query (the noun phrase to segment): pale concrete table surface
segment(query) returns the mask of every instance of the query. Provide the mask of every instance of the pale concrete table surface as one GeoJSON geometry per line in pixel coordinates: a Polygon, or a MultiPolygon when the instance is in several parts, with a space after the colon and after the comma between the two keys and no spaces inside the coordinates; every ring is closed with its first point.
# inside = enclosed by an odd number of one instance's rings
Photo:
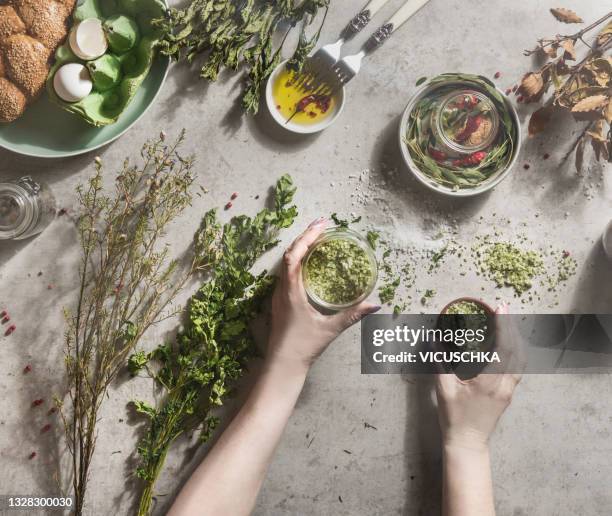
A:
{"type": "MultiPolygon", "coordinates": [[[[397,121],[419,78],[455,70],[502,77],[497,81],[504,89],[516,82],[532,63],[521,53],[540,37],[573,31],[574,27],[558,24],[547,11],[558,4],[540,0],[433,0],[372,57],[349,88],[349,101],[340,121],[317,138],[280,139],[262,115],[253,120],[236,114],[239,79],[233,74],[209,86],[184,66],[174,66],[156,104],[126,135],[98,152],[64,160],[38,160],[0,151],[0,177],[12,179],[27,173],[48,181],[64,209],[75,208],[75,186],[90,175],[95,154],[103,157],[109,182],[125,156],[134,156],[145,139],[165,130],[170,138],[185,126],[189,137],[184,150],[196,152],[198,183],[209,189],[173,226],[167,238],[178,255],[186,247],[205,209],[223,205],[234,190],[240,194],[230,213],[253,213],[262,206],[267,190],[282,173],[291,172],[298,187],[299,220],[283,237],[284,246],[316,216],[353,212],[403,245],[426,246],[441,229],[457,226],[460,240],[468,246],[480,228],[478,217],[510,219],[509,234],[524,222],[524,231],[535,241],[570,249],[579,262],[578,273],[562,292],[559,306],[513,304],[513,310],[529,312],[609,312],[612,307],[611,270],[598,239],[612,212],[610,167],[590,161],[583,176],[576,175],[571,162],[561,160],[581,126],[565,119],[545,135],[524,141],[521,159],[510,177],[488,195],[467,202],[448,202],[418,186],[398,160],[397,121]]],[[[340,337],[315,365],[271,467],[256,508],[256,515],[436,515],[440,506],[440,462],[439,437],[429,378],[360,375],[359,328],[353,328],[340,337]]],[[[56,494],[54,476],[62,449],[58,422],[43,436],[40,432],[48,417],[29,406],[34,398],[49,398],[61,389],[63,374],[63,307],[73,304],[78,277],[79,249],[71,216],[63,216],[36,239],[0,245],[0,307],[8,307],[18,330],[11,337],[0,337],[0,494],[56,494]],[[34,370],[25,377],[21,370],[29,362],[34,370]]],[[[611,375],[534,375],[524,378],[492,441],[496,503],[499,516],[609,515],[612,511],[612,420],[611,375]]],[[[113,386],[104,405],[89,492],[88,515],[131,514],[132,507],[131,455],[140,434],[125,405],[132,398],[153,398],[150,381],[124,379],[113,386]]],[[[441,275],[417,279],[416,289],[435,288],[434,310],[459,294],[474,293],[490,299],[498,294],[492,284],[448,267],[441,275]]],[[[203,454],[182,441],[172,450],[158,486],[157,514],[162,514],[203,454]]],[[[361,4],[353,0],[333,0],[321,41],[332,41],[361,4]]],[[[562,6],[575,9],[586,20],[595,20],[610,7],[600,0],[565,0],[562,6]]],[[[169,321],[143,338],[142,345],[151,349],[177,321],[169,321]]],[[[283,247],[267,255],[259,266],[274,266],[283,247]]],[[[524,127],[532,106],[519,109],[524,127]]],[[[402,2],[394,0],[384,9],[387,16],[402,2]]],[[[365,37],[365,33],[349,45],[354,50],[365,37]]]]}

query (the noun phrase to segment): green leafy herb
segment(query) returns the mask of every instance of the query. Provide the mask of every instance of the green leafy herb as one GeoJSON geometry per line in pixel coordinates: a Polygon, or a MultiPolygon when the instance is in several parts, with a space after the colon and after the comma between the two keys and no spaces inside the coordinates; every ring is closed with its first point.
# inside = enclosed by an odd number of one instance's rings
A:
{"type": "Polygon", "coordinates": [[[417,80],[415,85],[418,86],[422,85],[427,79],[427,77],[422,77],[417,80]]]}
{"type": "Polygon", "coordinates": [[[360,222],[362,218],[361,216],[355,217],[350,220],[346,219],[340,219],[335,211],[334,213],[332,213],[330,217],[335,224],[339,227],[343,227],[348,228],[350,224],[356,224],[360,222]]]}
{"type": "Polygon", "coordinates": [[[436,295],[436,291],[433,289],[427,289],[421,298],[421,304],[423,305],[427,305],[429,301],[430,300],[436,295]]]}
{"type": "Polygon", "coordinates": [[[130,358],[129,364],[133,374],[144,369],[165,392],[165,397],[156,407],[150,409],[140,402],[135,402],[135,408],[149,417],[148,428],[138,447],[140,463],[136,473],[146,484],[140,500],[139,515],[150,513],[154,485],[173,441],[181,434],[198,430],[202,441],[207,441],[219,421],[213,414],[214,408],[223,404],[231,389],[233,382],[242,375],[247,360],[257,352],[249,328],[251,321],[259,314],[264,301],[272,291],[275,280],[264,271],[256,275],[249,271],[263,253],[276,245],[279,231],[292,225],[298,211],[292,203],[295,190],[290,177],[286,175],[277,182],[274,198],[274,209],[263,209],[255,217],[237,216],[222,226],[218,221],[214,209],[206,213],[195,239],[195,247],[207,279],[191,299],[187,309],[185,326],[174,342],[161,345],[148,354],[137,353],[130,358]]]}
{"type": "Polygon", "coordinates": [[[302,25],[299,42],[290,63],[294,68],[300,68],[309,52],[314,48],[319,37],[322,24],[313,37],[309,38],[305,31],[313,21],[320,9],[327,10],[330,0],[193,0],[183,9],[170,8],[165,18],[155,20],[154,24],[161,29],[164,35],[160,47],[163,54],[192,63],[200,57],[203,61],[200,70],[200,76],[214,82],[223,67],[235,71],[245,64],[247,71],[247,85],[242,100],[243,109],[253,114],[257,113],[263,85],[279,62],[289,32],[297,25],[302,25]],[[280,29],[287,31],[277,44],[277,33],[280,29]]]}
{"type": "Polygon", "coordinates": [[[378,239],[379,241],[380,235],[377,231],[369,230],[371,231],[367,231],[366,238],[368,242],[372,249],[376,250],[378,239]]]}

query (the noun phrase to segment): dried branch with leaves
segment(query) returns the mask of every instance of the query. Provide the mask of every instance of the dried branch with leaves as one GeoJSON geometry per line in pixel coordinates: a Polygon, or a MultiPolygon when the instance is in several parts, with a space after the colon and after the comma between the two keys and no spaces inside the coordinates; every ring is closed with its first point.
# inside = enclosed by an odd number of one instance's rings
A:
{"type": "MultiPolygon", "coordinates": [[[[554,91],[532,115],[529,122],[529,134],[532,136],[544,130],[556,110],[564,110],[571,113],[577,121],[587,121],[586,125],[566,155],[566,159],[575,150],[576,169],[580,172],[583,167],[585,144],[590,141],[597,160],[612,161],[612,46],[612,11],[574,34],[566,35],[558,35],[553,38],[539,40],[536,48],[525,51],[525,55],[530,56],[535,54],[543,56],[547,60],[538,71],[528,73],[524,75],[516,92],[520,100],[527,103],[540,102],[552,85],[554,91]],[[599,31],[593,42],[588,42],[585,38],[595,30],[599,31]],[[587,49],[585,56],[578,60],[578,47],[587,49]]],[[[550,11],[556,19],[564,23],[583,23],[583,19],[569,9],[555,8],[550,11]]]]}
{"type": "Polygon", "coordinates": [[[122,170],[116,178],[114,193],[105,193],[102,184],[103,167],[100,159],[96,158],[96,171],[87,184],[77,189],[81,213],[77,227],[83,254],[76,311],[66,313],[68,323],[65,359],[68,383],[68,392],[65,400],[57,399],[64,426],[71,463],[75,514],[80,515],[83,511],[90,467],[96,445],[99,411],[108,388],[143,334],[153,325],[172,313],[170,306],[176,295],[199,265],[195,257],[185,269],[178,261],[169,259],[169,248],[161,242],[169,223],[182,213],[191,201],[190,188],[193,182],[192,170],[193,158],[182,158],[177,149],[185,137],[183,131],[174,144],[166,146],[163,132],[157,140],[146,143],[141,152],[143,164],[136,166],[125,160],[122,170]]]}

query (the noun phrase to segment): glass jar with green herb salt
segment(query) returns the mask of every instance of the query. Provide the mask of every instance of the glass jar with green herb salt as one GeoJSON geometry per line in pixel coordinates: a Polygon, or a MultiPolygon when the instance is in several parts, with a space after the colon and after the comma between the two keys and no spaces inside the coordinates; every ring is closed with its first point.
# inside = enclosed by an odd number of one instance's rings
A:
{"type": "Polygon", "coordinates": [[[51,191],[46,184],[35,180],[28,175],[15,181],[7,182],[0,182],[0,240],[18,240],[27,238],[42,232],[54,218],[56,207],[55,199],[51,191]]]}
{"type": "Polygon", "coordinates": [[[373,290],[377,280],[378,270],[376,258],[373,250],[365,238],[356,232],[344,227],[328,228],[315,242],[311,247],[303,262],[303,280],[306,291],[310,299],[317,305],[325,309],[338,311],[354,306],[366,298],[373,290]]]}

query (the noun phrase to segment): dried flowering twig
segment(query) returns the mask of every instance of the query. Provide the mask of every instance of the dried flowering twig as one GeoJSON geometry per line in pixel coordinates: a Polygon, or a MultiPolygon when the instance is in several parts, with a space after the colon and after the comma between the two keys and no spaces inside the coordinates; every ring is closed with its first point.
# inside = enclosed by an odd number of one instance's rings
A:
{"type": "MultiPolygon", "coordinates": [[[[540,101],[552,85],[554,92],[541,107],[532,114],[529,124],[529,134],[534,135],[544,130],[555,110],[570,111],[576,120],[589,122],[568,151],[566,158],[575,151],[576,169],[581,172],[583,162],[585,145],[589,140],[597,160],[612,161],[612,55],[612,30],[611,11],[576,33],[569,35],[558,35],[553,38],[539,40],[536,49],[524,51],[527,56],[538,53],[547,57],[547,61],[538,71],[525,74],[516,92],[520,100],[527,103],[540,101]],[[576,47],[578,42],[587,48],[586,55],[578,62],[576,47]],[[585,35],[599,27],[599,33],[594,42],[590,43],[585,40],[585,35]]],[[[551,13],[560,21],[566,23],[582,23],[582,19],[575,13],[567,9],[551,9],[551,13]]]]}
{"type": "Polygon", "coordinates": [[[81,211],[78,228],[83,253],[77,306],[74,312],[66,312],[68,322],[65,359],[69,386],[66,400],[55,399],[61,411],[68,447],[72,460],[71,466],[76,515],[82,514],[91,461],[95,450],[99,410],[107,390],[136,344],[149,327],[164,318],[164,313],[198,264],[194,258],[185,271],[178,267],[178,261],[169,259],[167,247],[160,242],[168,226],[191,202],[190,186],[193,182],[192,170],[193,158],[182,158],[177,150],[184,138],[184,131],[173,145],[166,145],[163,132],[157,140],[146,143],[140,152],[144,162],[140,166],[131,165],[127,158],[116,180],[114,193],[105,193],[102,187],[102,161],[96,157],[96,172],[86,185],[77,189],[81,211]]]}

